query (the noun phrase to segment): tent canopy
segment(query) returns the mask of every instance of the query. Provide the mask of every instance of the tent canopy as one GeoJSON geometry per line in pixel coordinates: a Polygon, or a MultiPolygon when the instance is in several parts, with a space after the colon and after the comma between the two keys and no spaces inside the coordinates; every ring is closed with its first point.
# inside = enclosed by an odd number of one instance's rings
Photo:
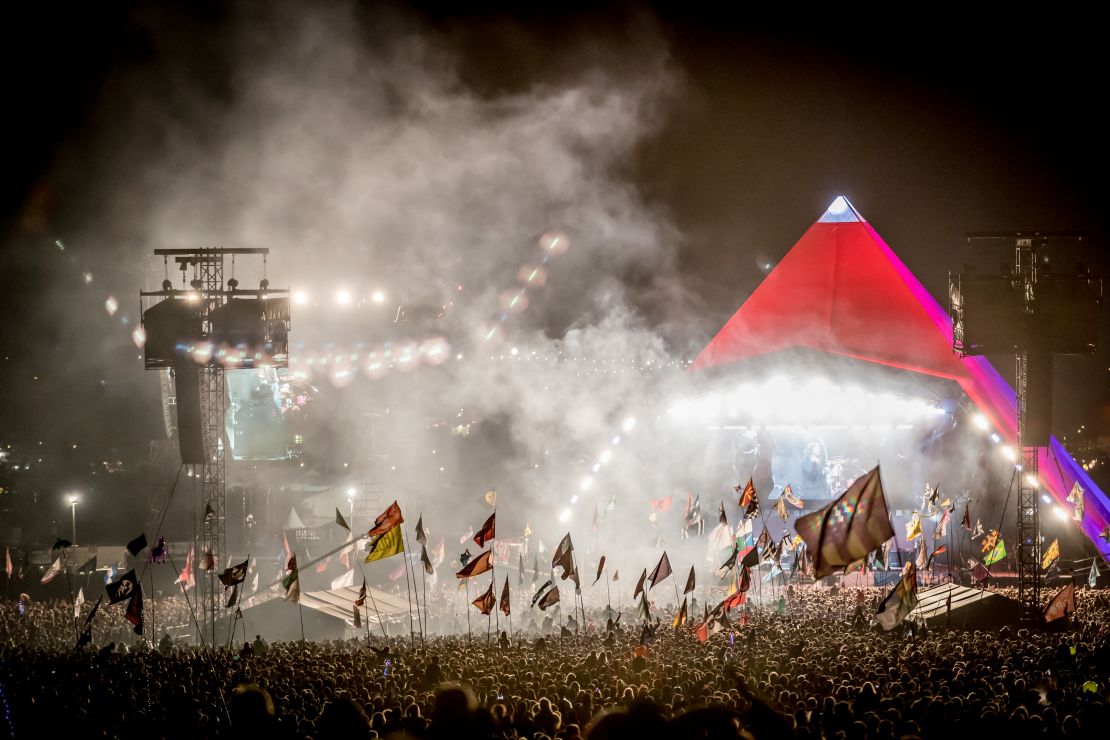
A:
{"type": "MultiPolygon", "coordinates": [[[[697,371],[783,350],[802,347],[956,381],[1002,439],[1013,446],[1017,443],[1016,397],[1013,390],[984,357],[959,357],[952,351],[952,325],[947,313],[847,199],[839,195],[742,305],[693,362],[691,370],[697,371]]],[[[1070,511],[1066,498],[1076,484],[1086,492],[1082,530],[1105,557],[1110,556],[1110,543],[1099,536],[1110,523],[1110,501],[1055,437],[1048,447],[1039,449],[1039,468],[1043,486],[1070,511]]]]}

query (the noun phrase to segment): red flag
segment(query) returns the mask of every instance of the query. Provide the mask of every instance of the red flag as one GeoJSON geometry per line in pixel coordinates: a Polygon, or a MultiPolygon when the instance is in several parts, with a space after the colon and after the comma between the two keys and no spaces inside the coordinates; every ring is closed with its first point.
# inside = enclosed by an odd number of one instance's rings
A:
{"type": "Polygon", "coordinates": [[[1045,608],[1044,613],[1045,622],[1048,623],[1065,616],[1072,614],[1076,611],[1075,594],[1075,588],[1074,584],[1068,584],[1059,591],[1053,597],[1045,608]]]}
{"type": "Polygon", "coordinates": [[[734,489],[740,494],[739,505],[740,508],[746,508],[756,496],[753,480],[752,481],[751,477],[741,492],[741,488],[738,484],[734,489]]]}
{"type": "Polygon", "coordinates": [[[479,609],[483,615],[489,615],[496,604],[496,599],[493,592],[493,583],[491,582],[486,592],[475,599],[472,603],[475,607],[479,609]]]}
{"type": "Polygon", "coordinates": [[[658,512],[665,513],[669,510],[672,500],[671,496],[664,497],[666,498],[650,500],[650,504],[653,511],[658,512]]]}
{"type": "Polygon", "coordinates": [[[395,500],[386,510],[375,519],[374,525],[367,534],[367,537],[371,537],[380,536],[404,521],[398,505],[395,500]]]}
{"type": "Polygon", "coordinates": [[[508,580],[508,576],[506,576],[500,599],[499,607],[503,614],[509,616],[511,612],[510,597],[510,593],[508,580]]]}
{"type": "Polygon", "coordinates": [[[494,511],[489,517],[479,531],[474,535],[473,539],[479,547],[484,547],[487,542],[495,538],[495,518],[496,514],[494,511]]]}
{"type": "Polygon", "coordinates": [[[472,577],[488,571],[492,569],[491,558],[491,551],[487,550],[468,562],[461,570],[456,573],[456,577],[460,579],[472,577]]]}

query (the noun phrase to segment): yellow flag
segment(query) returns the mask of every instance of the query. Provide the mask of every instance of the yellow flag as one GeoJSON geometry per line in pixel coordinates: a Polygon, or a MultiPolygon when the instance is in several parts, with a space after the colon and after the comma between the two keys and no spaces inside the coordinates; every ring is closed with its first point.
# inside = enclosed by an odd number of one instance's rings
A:
{"type": "Polygon", "coordinates": [[[404,552],[404,548],[401,530],[401,526],[395,526],[377,538],[365,559],[366,563],[382,559],[404,552]]]}

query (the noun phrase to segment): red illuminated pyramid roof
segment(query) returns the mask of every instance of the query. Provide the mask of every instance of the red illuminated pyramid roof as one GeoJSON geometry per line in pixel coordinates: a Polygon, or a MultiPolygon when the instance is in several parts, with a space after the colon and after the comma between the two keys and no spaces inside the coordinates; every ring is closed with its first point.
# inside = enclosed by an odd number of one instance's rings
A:
{"type": "Polygon", "coordinates": [[[950,330],[946,314],[929,298],[940,316],[930,316],[920,297],[929,295],[874,230],[842,195],[833,201],[826,213],[808,230],[692,363],[695,370],[794,347],[809,348],[953,379],[965,378],[964,369],[952,350],[950,330]]]}

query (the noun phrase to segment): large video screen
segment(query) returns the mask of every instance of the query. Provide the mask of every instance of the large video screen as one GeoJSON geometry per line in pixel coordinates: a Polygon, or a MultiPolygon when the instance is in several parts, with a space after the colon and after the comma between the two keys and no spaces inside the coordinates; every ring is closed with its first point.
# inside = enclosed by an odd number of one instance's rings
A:
{"type": "Polygon", "coordinates": [[[302,385],[288,369],[261,368],[257,369],[229,370],[226,374],[229,400],[226,421],[226,427],[232,459],[263,461],[288,460],[295,456],[299,448],[295,423],[310,400],[310,389],[302,385]]]}

